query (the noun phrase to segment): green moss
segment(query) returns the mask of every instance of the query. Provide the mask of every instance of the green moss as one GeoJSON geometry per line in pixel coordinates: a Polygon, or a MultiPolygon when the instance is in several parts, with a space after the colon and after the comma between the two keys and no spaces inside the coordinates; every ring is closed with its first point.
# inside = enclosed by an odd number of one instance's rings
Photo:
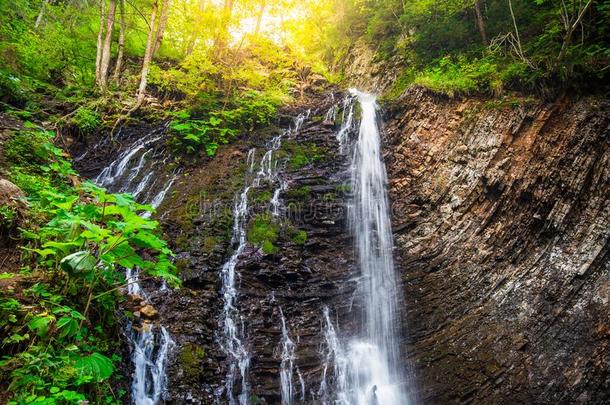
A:
{"type": "Polygon", "coordinates": [[[350,193],[351,191],[351,185],[345,184],[344,184],[337,186],[335,189],[338,195],[339,194],[344,195],[350,193]]]}
{"type": "Polygon", "coordinates": [[[177,267],[178,274],[180,274],[185,270],[188,268],[189,262],[187,259],[177,259],[175,263],[176,269],[177,267]]]}
{"type": "Polygon", "coordinates": [[[323,197],[323,201],[327,202],[331,202],[335,201],[337,196],[336,195],[335,193],[325,193],[323,197]]]}
{"type": "Polygon", "coordinates": [[[270,190],[266,189],[262,189],[264,190],[257,190],[253,193],[252,197],[252,201],[255,203],[260,204],[265,204],[269,202],[272,198],[273,194],[270,190]]]}
{"type": "Polygon", "coordinates": [[[311,188],[308,186],[302,186],[297,188],[289,189],[285,194],[288,199],[299,200],[306,199],[310,197],[311,193],[311,188]]]}
{"type": "Polygon", "coordinates": [[[303,230],[299,230],[295,232],[294,232],[291,238],[293,242],[294,243],[298,245],[304,245],[307,240],[307,233],[303,230]]]}
{"type": "Polygon", "coordinates": [[[179,356],[179,362],[185,376],[189,380],[197,380],[202,371],[201,363],[205,356],[205,351],[203,347],[193,343],[187,343],[182,349],[179,356]]]}
{"type": "Polygon", "coordinates": [[[279,233],[279,226],[273,220],[270,214],[264,213],[253,218],[250,222],[247,232],[247,240],[254,245],[261,247],[265,253],[272,253],[277,250],[273,243],[277,241],[279,233]]]}
{"type": "Polygon", "coordinates": [[[282,145],[282,149],[288,157],[288,168],[291,170],[298,170],[312,163],[323,161],[327,158],[328,151],[312,142],[299,142],[291,140],[293,141],[287,141],[282,145]]]}
{"type": "Polygon", "coordinates": [[[218,240],[216,237],[212,236],[208,236],[204,238],[203,245],[203,251],[208,254],[212,253],[217,245],[218,244],[218,240]]]}

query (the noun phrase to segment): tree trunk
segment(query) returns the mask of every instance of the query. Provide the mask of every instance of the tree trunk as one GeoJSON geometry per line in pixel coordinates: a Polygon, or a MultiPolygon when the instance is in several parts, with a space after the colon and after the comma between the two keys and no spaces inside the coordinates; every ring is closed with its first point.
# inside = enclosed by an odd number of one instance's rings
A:
{"type": "Polygon", "coordinates": [[[140,106],[144,100],[147,83],[147,77],[150,67],[155,39],[155,25],[158,5],[156,0],[153,1],[153,2],[150,20],[150,24],[144,56],[142,67],[140,83],[137,94],[137,102],[136,107],[140,106]]]}
{"type": "Polygon", "coordinates": [[[108,75],[111,53],[111,46],[116,8],[116,0],[110,0],[107,17],[106,18],[106,28],[102,51],[100,67],[99,84],[101,90],[105,91],[107,87],[108,75]]]}
{"type": "Polygon", "coordinates": [[[591,5],[593,0],[589,0],[583,7],[580,3],[579,8],[577,12],[574,17],[568,17],[566,14],[566,32],[564,35],[562,46],[559,54],[557,60],[558,64],[565,56],[572,39],[573,34],[576,29],[581,22],[585,14],[591,5]]]}
{"type": "Polygon", "coordinates": [[[156,38],[153,50],[153,57],[157,53],[162,43],[164,32],[166,27],[169,14],[169,10],[171,1],[169,0],[163,0],[161,8],[160,16],[156,38]]]}
{"type": "Polygon", "coordinates": [[[255,30],[254,35],[258,37],[259,31],[260,33],[261,24],[265,9],[266,5],[266,0],[260,0],[260,7],[259,12],[257,18],[255,30]]]}
{"type": "Polygon", "coordinates": [[[482,42],[486,45],[488,43],[483,15],[481,9],[481,0],[475,0],[474,6],[475,8],[476,19],[477,25],[482,42]]]}
{"type": "Polygon", "coordinates": [[[100,6],[100,26],[97,39],[96,67],[96,77],[95,75],[96,85],[100,80],[100,71],[102,55],[103,36],[104,32],[105,10],[105,0],[99,0],[100,6]]]}
{"type": "Polygon", "coordinates": [[[120,18],[120,28],[118,44],[118,51],[116,63],[113,76],[113,81],[118,84],[120,80],[120,74],[123,60],[125,44],[125,32],[126,28],[124,8],[124,0],[119,0],[120,18]]]}
{"type": "Polygon", "coordinates": [[[38,28],[40,25],[42,21],[46,7],[49,2],[49,0],[43,0],[40,11],[35,22],[34,28],[38,28]]]}
{"type": "Polygon", "coordinates": [[[221,23],[219,28],[215,42],[216,55],[221,58],[227,45],[228,36],[230,20],[231,20],[232,12],[235,0],[225,0],[221,19],[221,23]]]}

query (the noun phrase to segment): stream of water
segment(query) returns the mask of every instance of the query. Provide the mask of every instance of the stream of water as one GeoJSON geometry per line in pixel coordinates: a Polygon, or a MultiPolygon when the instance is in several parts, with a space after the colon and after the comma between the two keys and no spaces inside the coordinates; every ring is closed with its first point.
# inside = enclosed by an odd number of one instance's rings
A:
{"type": "Polygon", "coordinates": [[[222,335],[219,340],[222,348],[227,356],[228,370],[225,380],[225,395],[230,405],[238,404],[243,405],[250,403],[250,389],[248,379],[248,372],[251,356],[247,346],[247,335],[243,317],[237,305],[238,296],[236,266],[247,245],[246,227],[248,218],[248,194],[251,188],[259,186],[262,181],[273,181],[279,183],[270,202],[273,215],[279,215],[280,205],[279,194],[287,185],[277,177],[277,161],[273,154],[281,147],[282,139],[295,134],[299,131],[307,115],[303,114],[295,118],[294,127],[283,132],[276,136],[271,140],[258,165],[258,171],[255,172],[256,150],[252,149],[248,152],[246,164],[247,168],[246,179],[244,188],[237,196],[233,211],[232,245],[236,247],[233,253],[221,270],[223,309],[221,320],[222,335]],[[239,394],[235,395],[236,388],[240,389],[239,394]]]}
{"type": "MultiPolygon", "coordinates": [[[[141,203],[149,204],[154,208],[159,207],[177,178],[177,172],[164,179],[159,176],[159,170],[165,166],[169,156],[155,156],[155,143],[161,138],[165,126],[132,144],[127,148],[96,177],[95,181],[98,185],[106,187],[112,191],[129,192],[141,203]]],[[[153,405],[159,403],[166,387],[166,366],[168,354],[174,343],[169,333],[163,325],[146,322],[136,328],[130,321],[125,328],[132,347],[132,359],[133,370],[131,388],[131,400],[134,405],[153,405]]],[[[147,299],[147,295],[139,283],[139,269],[126,269],[126,277],[128,284],[127,293],[147,299]]],[[[146,213],[142,216],[149,217],[151,213],[146,213]]]]}

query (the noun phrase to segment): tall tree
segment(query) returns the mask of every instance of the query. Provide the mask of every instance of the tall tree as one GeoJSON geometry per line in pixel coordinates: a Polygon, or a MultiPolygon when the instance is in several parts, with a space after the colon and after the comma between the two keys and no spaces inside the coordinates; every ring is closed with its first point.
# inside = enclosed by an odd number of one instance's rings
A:
{"type": "Polygon", "coordinates": [[[481,0],[475,0],[474,6],[477,25],[481,39],[481,40],[484,44],[488,43],[484,19],[483,20],[483,15],[481,9],[481,0]]]}
{"type": "Polygon", "coordinates": [[[125,36],[126,24],[125,19],[124,0],[119,0],[120,20],[120,26],[118,44],[118,50],[116,63],[114,71],[113,78],[114,82],[118,84],[120,80],[120,74],[122,67],[124,53],[125,43],[125,36]]]}
{"type": "Polygon", "coordinates": [[[100,21],[98,34],[97,39],[96,67],[95,80],[96,78],[96,85],[100,80],[100,71],[102,55],[103,43],[104,30],[105,12],[105,0],[99,0],[100,14],[100,21]]]}
{"type": "Polygon", "coordinates": [[[137,93],[137,100],[136,107],[140,106],[144,100],[147,84],[147,78],[153,54],[153,48],[156,40],[155,36],[156,32],[156,28],[155,26],[158,8],[158,0],[153,0],[148,32],[147,40],[141,73],[140,82],[137,93]]]}
{"type": "Polygon", "coordinates": [[[257,17],[255,29],[254,34],[257,37],[260,31],[262,20],[265,10],[266,4],[266,0],[260,0],[259,9],[259,11],[257,17]]]}
{"type": "Polygon", "coordinates": [[[111,51],[111,45],[116,9],[116,0],[110,0],[106,18],[105,37],[103,42],[98,81],[99,86],[102,91],[106,91],[108,80],[108,72],[110,63],[111,51]]]}
{"type": "Polygon", "coordinates": [[[156,38],[152,54],[154,56],[157,52],[161,46],[169,14],[169,10],[171,1],[169,0],[163,0],[162,2],[159,22],[157,31],[156,38]]]}
{"type": "Polygon", "coordinates": [[[216,51],[216,55],[221,58],[227,46],[229,30],[229,28],[233,12],[234,5],[236,0],[224,0],[223,9],[214,47],[216,51]]]}

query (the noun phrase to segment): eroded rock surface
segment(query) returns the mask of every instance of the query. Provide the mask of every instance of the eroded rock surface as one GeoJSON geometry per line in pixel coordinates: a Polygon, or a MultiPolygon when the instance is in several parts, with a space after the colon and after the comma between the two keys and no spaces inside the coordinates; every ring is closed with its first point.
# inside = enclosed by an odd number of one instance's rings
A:
{"type": "Polygon", "coordinates": [[[480,99],[458,100],[439,97],[419,88],[412,88],[387,110],[386,162],[389,172],[395,239],[406,299],[405,345],[411,360],[423,403],[607,403],[610,399],[610,255],[608,247],[610,232],[610,194],[609,101],[591,97],[576,101],[563,99],[550,103],[514,99],[503,102],[480,99]]]}

